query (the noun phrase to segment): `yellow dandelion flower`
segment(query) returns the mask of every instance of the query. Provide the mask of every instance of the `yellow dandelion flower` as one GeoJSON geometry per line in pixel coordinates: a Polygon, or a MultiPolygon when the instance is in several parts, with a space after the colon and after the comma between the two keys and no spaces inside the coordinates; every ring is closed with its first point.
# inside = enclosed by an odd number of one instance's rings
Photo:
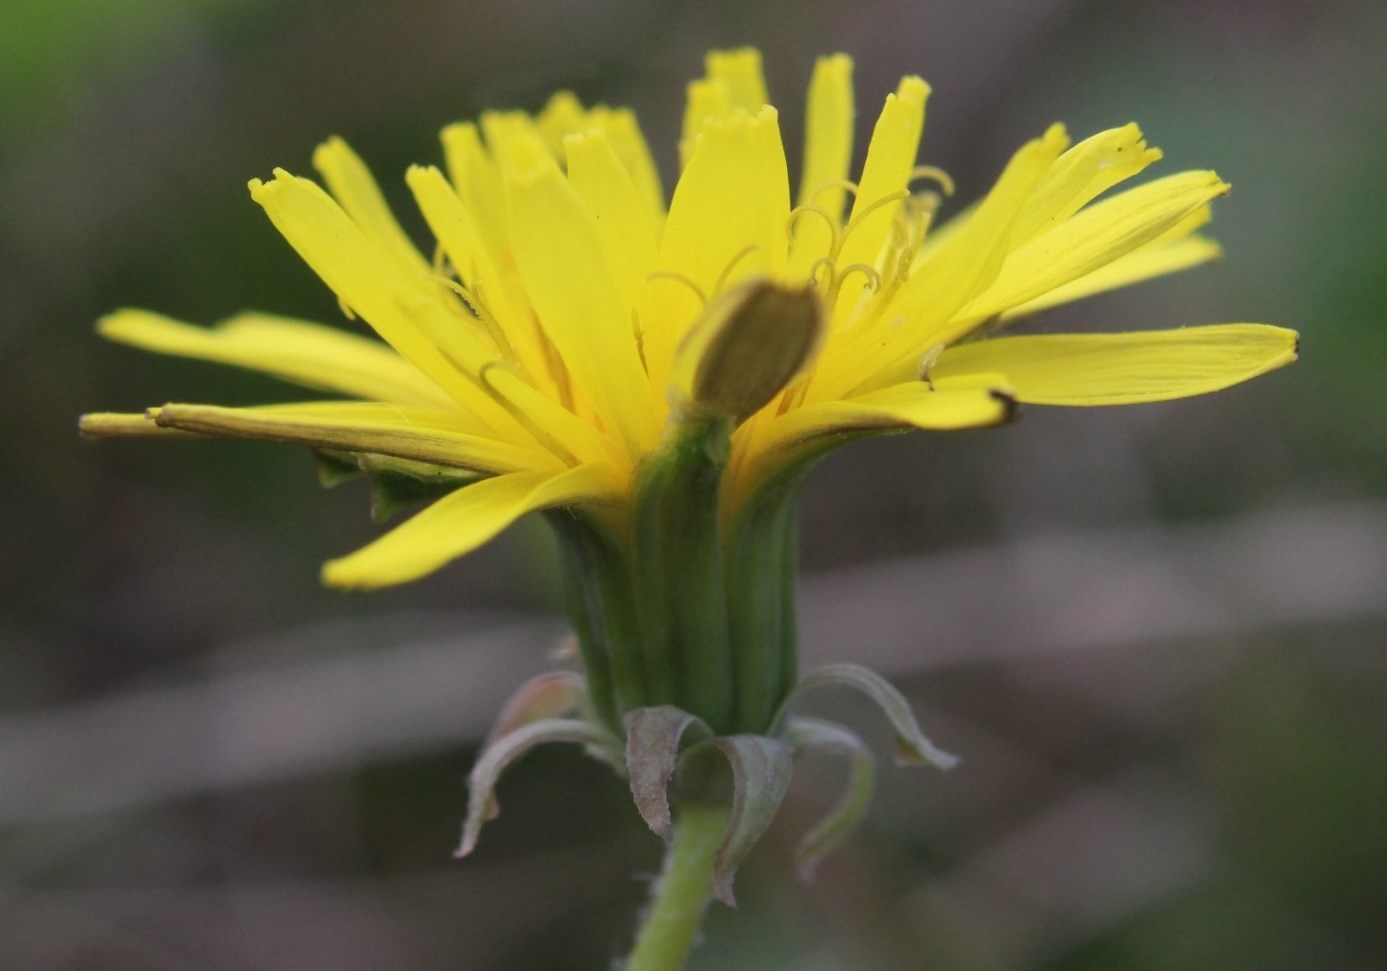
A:
{"type": "MultiPolygon", "coordinates": [[[[311,447],[335,473],[358,469],[375,477],[383,510],[393,507],[392,484],[442,498],[362,549],[324,565],[328,584],[374,588],[416,579],[481,545],[524,514],[547,509],[560,542],[585,675],[551,674],[523,688],[506,710],[474,773],[463,853],[492,809],[491,787],[508,762],[539,741],[572,740],[624,763],[639,810],[657,833],[672,833],[666,790],[677,761],[719,751],[733,767],[732,804],[707,817],[692,852],[706,870],[671,953],[686,951],[706,892],[731,900],[731,874],[783,797],[794,748],[820,747],[852,756],[851,793],[800,848],[806,870],[844,836],[865,805],[871,757],[847,728],[790,716],[801,693],[829,682],[872,696],[892,723],[904,758],[946,767],[953,761],[925,740],[902,698],[871,673],[843,664],[797,679],[794,628],[795,492],[814,459],[855,437],[916,429],[951,430],[1001,424],[1022,404],[1093,406],[1159,401],[1219,390],[1296,360],[1296,333],[1249,322],[1134,333],[1002,336],[1005,324],[1040,310],[1200,264],[1220,253],[1199,231],[1228,186],[1212,171],[1183,172],[1117,190],[1161,157],[1133,123],[1073,143],[1059,124],[1019,148],[983,199],[943,223],[935,217],[953,186],[946,174],[917,162],[930,87],[909,76],[884,101],[856,179],[850,173],[855,117],[851,59],[841,54],[819,60],[809,86],[801,179],[792,192],[776,108],[769,105],[758,52],[710,53],[704,76],[690,84],[679,148],[681,171],[668,200],[634,115],[558,93],[538,115],[497,111],[442,131],[444,167],[412,167],[405,180],[438,246],[421,253],[396,220],[368,169],[340,138],[322,144],[312,160],[325,186],[282,170],[250,184],[251,196],[351,317],[364,319],[380,340],[305,321],[247,312],[207,330],[142,310],[121,310],[99,322],[103,336],[149,350],[255,369],[341,398],[243,408],[171,403],[136,414],[87,414],[80,425],[90,436],[195,435],[262,439],[311,447]],[[709,740],[680,755],[685,731],[709,740]]],[[[684,793],[685,817],[703,819],[684,793]]]]}
{"type": "Polygon", "coordinates": [[[394,217],[366,166],[340,138],[322,144],[312,159],[327,188],[283,170],[250,184],[252,198],[350,313],[368,322],[384,343],[312,323],[248,313],[206,330],[143,311],[123,310],[99,322],[103,336],[150,350],[250,367],[348,399],[240,409],[170,403],[140,416],[88,415],[81,426],[92,435],[185,432],[283,441],[368,458],[373,466],[480,482],[454,492],[368,547],[325,566],[327,583],[375,587],[419,578],[481,544],[524,513],[554,506],[627,503],[640,460],[659,446],[672,419],[715,387],[756,373],[755,406],[738,413],[725,491],[729,511],[780,470],[850,433],[974,427],[1005,421],[1012,403],[1099,405],[1165,400],[1221,389],[1295,360],[1295,333],[1257,324],[1234,324],[1145,333],[995,337],[996,326],[1035,311],[1208,261],[1220,250],[1197,232],[1227,187],[1213,172],[1181,172],[1093,202],[1161,157],[1131,124],[1073,144],[1059,125],[1021,148],[979,204],[936,229],[937,192],[917,188],[924,178],[952,188],[942,173],[916,165],[929,87],[910,76],[884,101],[857,181],[849,180],[855,110],[849,57],[821,58],[810,82],[802,176],[793,200],[776,109],[767,104],[758,54],[747,50],[710,54],[705,77],[690,84],[681,149],[685,164],[666,207],[655,165],[633,116],[626,110],[583,106],[565,91],[537,115],[493,112],[443,131],[446,168],[414,167],[405,178],[439,246],[434,259],[418,251],[394,217]],[[814,323],[785,336],[776,310],[763,320],[725,305],[750,282],[812,297],[814,323]],[[748,332],[730,342],[711,332],[741,317],[748,332]]]}

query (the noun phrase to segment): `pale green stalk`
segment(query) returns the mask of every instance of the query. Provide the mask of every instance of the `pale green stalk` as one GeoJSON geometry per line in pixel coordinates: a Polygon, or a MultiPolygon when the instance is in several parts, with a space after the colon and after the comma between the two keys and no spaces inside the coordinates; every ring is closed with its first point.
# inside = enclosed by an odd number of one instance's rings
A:
{"type": "Polygon", "coordinates": [[[626,967],[626,971],[678,971],[683,968],[699,931],[704,913],[712,895],[712,861],[723,838],[730,811],[728,807],[688,803],[682,806],[677,818],[675,836],[667,852],[664,869],[653,891],[653,897],[626,967]]]}

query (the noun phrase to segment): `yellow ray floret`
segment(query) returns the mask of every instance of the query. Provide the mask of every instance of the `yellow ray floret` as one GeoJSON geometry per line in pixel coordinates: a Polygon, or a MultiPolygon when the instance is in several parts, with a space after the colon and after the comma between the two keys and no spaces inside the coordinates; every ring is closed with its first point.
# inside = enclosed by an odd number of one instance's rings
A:
{"type": "Polygon", "coordinates": [[[607,501],[615,497],[615,485],[600,467],[580,466],[562,473],[522,472],[493,477],[454,492],[379,539],[351,555],[328,562],[323,568],[324,581],[334,586],[367,588],[396,584],[416,579],[481,545],[526,513],[558,506],[607,501]]]}
{"type": "Polygon", "coordinates": [[[1072,335],[1052,334],[1000,338],[964,344],[944,351],[931,371],[938,380],[985,371],[1005,374],[1018,400],[1024,403],[1091,406],[1142,403],[1186,397],[1220,390],[1295,361],[1298,348],[1298,336],[1286,329],[1254,324],[1226,324],[1150,332],[1072,335]]]}

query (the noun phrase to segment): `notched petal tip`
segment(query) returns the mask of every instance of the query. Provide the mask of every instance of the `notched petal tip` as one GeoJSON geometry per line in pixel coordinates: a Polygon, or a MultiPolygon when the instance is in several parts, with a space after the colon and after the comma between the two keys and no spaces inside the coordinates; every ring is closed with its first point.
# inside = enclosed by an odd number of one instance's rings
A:
{"type": "Polygon", "coordinates": [[[248,188],[252,199],[258,203],[262,203],[274,193],[281,190],[284,185],[299,179],[283,167],[273,167],[272,176],[268,181],[257,178],[249,179],[248,188]]]}

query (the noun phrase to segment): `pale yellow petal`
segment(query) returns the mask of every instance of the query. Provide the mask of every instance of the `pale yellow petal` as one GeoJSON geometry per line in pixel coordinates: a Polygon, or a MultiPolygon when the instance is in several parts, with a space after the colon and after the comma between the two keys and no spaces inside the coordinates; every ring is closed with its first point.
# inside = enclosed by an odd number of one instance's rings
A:
{"type": "Polygon", "coordinates": [[[157,437],[191,438],[196,437],[196,433],[182,431],[178,429],[160,427],[149,412],[133,413],[120,413],[100,412],[84,414],[79,417],[79,432],[84,436],[92,438],[157,437]]]}
{"type": "Polygon", "coordinates": [[[159,426],[210,435],[268,441],[355,452],[377,453],[444,466],[490,472],[545,470],[552,472],[563,467],[549,452],[538,448],[527,448],[476,433],[472,424],[444,411],[371,402],[314,402],[239,408],[192,404],[169,404],[150,411],[159,426]]]}
{"type": "Polygon", "coordinates": [[[413,165],[407,173],[406,180],[426,221],[468,290],[469,300],[478,314],[488,315],[497,333],[492,338],[522,365],[526,373],[541,386],[549,387],[546,358],[519,281],[514,272],[498,262],[482,235],[480,225],[438,169],[413,165]]]}
{"type": "Polygon", "coordinates": [[[702,310],[704,302],[720,288],[750,277],[782,274],[787,253],[786,227],[789,210],[788,177],[775,109],[765,106],[755,117],[740,113],[727,119],[709,121],[698,138],[696,148],[675,189],[661,241],[658,270],[681,279],[660,276],[646,283],[640,315],[646,360],[652,384],[663,387],[675,345],[702,310]]]}
{"type": "Polygon", "coordinates": [[[1101,132],[1079,142],[1059,157],[1026,203],[1013,230],[1013,245],[1019,245],[1058,226],[1107,189],[1135,175],[1162,157],[1160,150],[1147,147],[1142,132],[1136,124],[1101,132]]]}
{"type": "Polygon", "coordinates": [[[846,54],[819,58],[810,82],[807,105],[803,169],[798,199],[799,206],[813,205],[824,211],[827,221],[814,211],[799,215],[795,224],[788,273],[792,279],[806,277],[814,261],[828,254],[834,235],[829,223],[838,224],[841,220],[852,153],[855,110],[852,80],[853,61],[846,54]]]}
{"type": "Polygon", "coordinates": [[[449,494],[364,548],[323,565],[323,581],[332,587],[373,588],[403,583],[428,574],[485,543],[526,513],[557,506],[600,501],[613,497],[612,485],[601,469],[585,465],[556,475],[542,472],[522,472],[486,479],[449,494]]]}
{"type": "Polygon", "coordinates": [[[628,474],[632,466],[633,458],[622,443],[602,432],[559,402],[537,390],[530,383],[505,369],[498,367],[484,372],[483,381],[527,416],[535,436],[568,464],[607,463],[618,477],[628,474]]]}
{"type": "Polygon", "coordinates": [[[918,379],[852,399],[811,403],[771,418],[763,411],[757,420],[743,425],[734,433],[732,461],[733,479],[729,491],[733,507],[792,463],[854,435],[918,429],[944,431],[996,425],[1009,420],[1014,408],[1005,379],[998,375],[974,375],[933,381],[933,386],[918,379]]]}
{"type": "Polygon", "coordinates": [[[1214,172],[1186,172],[1151,182],[1084,209],[1055,228],[1013,251],[993,284],[967,310],[968,319],[986,320],[1109,264],[1157,238],[1229,190],[1214,172]]]}
{"type": "Polygon", "coordinates": [[[590,125],[605,132],[613,149],[626,167],[640,194],[652,225],[658,230],[662,226],[665,214],[665,198],[658,169],[634,113],[629,109],[597,106],[589,114],[590,125]]]}
{"type": "Polygon", "coordinates": [[[1264,325],[1239,323],[1147,332],[1105,334],[1021,336],[971,342],[945,350],[931,370],[937,380],[980,372],[1004,374],[1020,402],[1078,406],[1128,404],[1174,399],[1220,390],[1295,361],[1299,336],[1292,330],[1264,325]]]}
{"type": "Polygon", "coordinates": [[[564,158],[564,141],[567,136],[587,130],[588,126],[587,112],[572,91],[562,90],[552,95],[536,119],[538,129],[551,154],[558,159],[564,158]]]}
{"type": "Polygon", "coordinates": [[[194,326],[151,312],[127,308],[102,318],[97,325],[98,332],[109,339],[150,351],[232,365],[271,374],[306,386],[355,397],[442,408],[457,407],[452,399],[415,367],[384,343],[318,324],[265,314],[243,313],[211,328],[194,326]]]}
{"type": "Polygon", "coordinates": [[[885,317],[848,333],[838,349],[828,348],[810,390],[811,401],[840,398],[850,393],[900,380],[900,369],[910,370],[931,347],[949,341],[950,320],[996,278],[1009,250],[1010,231],[1021,207],[1068,142],[1062,127],[1057,125],[1019,150],[967,223],[914,271],[885,310],[885,317]]]}
{"type": "Polygon", "coordinates": [[[1200,265],[1222,257],[1222,247],[1216,242],[1203,236],[1193,236],[1171,243],[1153,243],[1136,250],[1110,264],[1005,312],[1000,316],[1003,321],[1018,319],[1059,305],[1200,265]]]}
{"type": "Polygon", "coordinates": [[[323,177],[330,192],[356,224],[393,259],[401,272],[415,276],[423,276],[429,272],[429,265],[406,234],[392,213],[377,183],[365,163],[342,138],[334,137],[318,146],[313,157],[313,165],[323,177]]]}
{"type": "Polygon", "coordinates": [[[479,119],[488,150],[498,166],[504,183],[509,174],[531,170],[540,158],[554,159],[547,146],[538,126],[532,117],[521,111],[484,112],[479,119]]]}
{"type": "Polygon", "coordinates": [[[452,313],[437,292],[437,284],[425,278],[411,279],[397,273],[379,245],[370,240],[334,201],[314,183],[278,169],[272,182],[251,181],[251,194],[294,249],[341,299],[361,315],[386,341],[467,409],[506,437],[529,437],[522,424],[464,373],[477,374],[493,360],[496,352],[487,350],[470,329],[461,308],[452,313]]]}
{"type": "Polygon", "coordinates": [[[761,55],[758,49],[747,47],[735,50],[709,52],[706,56],[706,73],[709,78],[723,83],[727,89],[731,107],[754,114],[769,101],[763,72],[761,55]]]}
{"type": "Polygon", "coordinates": [[[449,178],[468,211],[473,215],[493,258],[498,259],[507,251],[509,243],[506,224],[505,196],[501,176],[494,160],[484,146],[477,126],[469,121],[451,125],[442,130],[441,136],[449,178]]]}
{"type": "Polygon", "coordinates": [[[723,81],[704,78],[692,81],[686,87],[686,103],[679,146],[681,167],[686,167],[693,153],[699,135],[710,121],[726,119],[731,116],[732,111],[730,91],[723,81]]]}
{"type": "Polygon", "coordinates": [[[629,312],[624,307],[603,256],[599,236],[581,199],[550,159],[527,174],[515,177],[508,186],[512,233],[519,272],[546,332],[558,350],[571,374],[611,429],[620,434],[633,454],[652,445],[660,429],[657,403],[642,367],[629,312]]]}
{"type": "Polygon", "coordinates": [[[633,313],[637,298],[656,259],[656,228],[642,202],[640,191],[603,131],[599,129],[583,134],[570,135],[565,143],[569,181],[591,214],[603,255],[628,316],[633,313]]]}
{"type": "MultiPolygon", "coordinates": [[[[930,93],[930,87],[919,77],[905,77],[896,92],[888,97],[874,128],[837,262],[840,269],[858,263],[875,266],[901,207],[901,201],[892,197],[907,192],[915,164],[924,124],[926,102],[930,93]]],[[[835,326],[841,324],[843,317],[854,312],[866,284],[861,274],[846,277],[834,313],[835,326]]]]}

